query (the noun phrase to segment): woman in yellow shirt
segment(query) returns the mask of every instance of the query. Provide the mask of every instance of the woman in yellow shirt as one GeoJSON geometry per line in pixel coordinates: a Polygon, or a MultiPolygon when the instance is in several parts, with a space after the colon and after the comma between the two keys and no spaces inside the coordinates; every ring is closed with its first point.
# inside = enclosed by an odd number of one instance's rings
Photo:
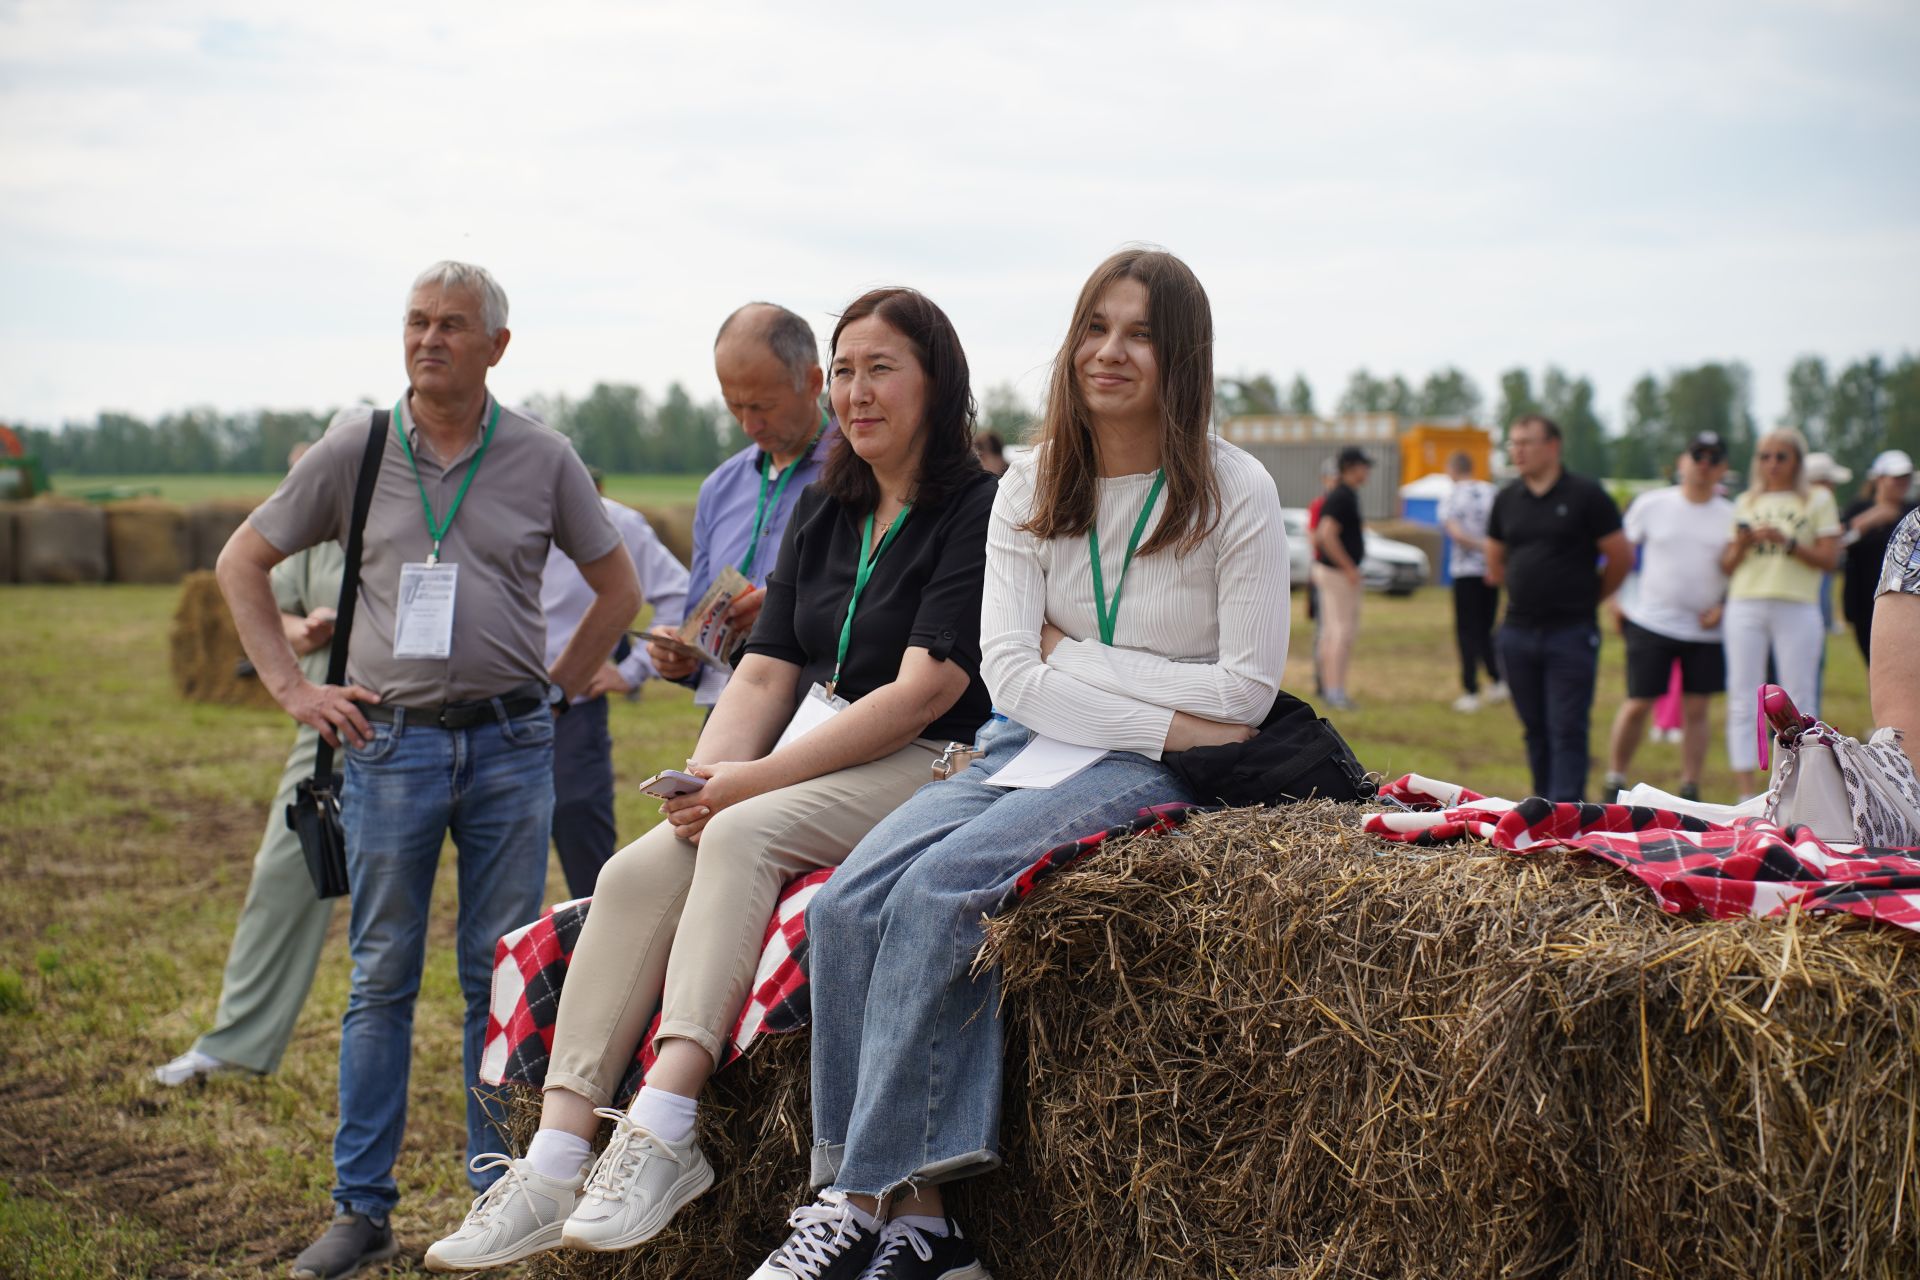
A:
{"type": "Polygon", "coordinates": [[[1727,668],[1729,757],[1743,796],[1754,792],[1758,758],[1756,693],[1765,678],[1770,654],[1781,684],[1802,711],[1818,714],[1818,677],[1825,630],[1818,601],[1822,575],[1837,568],[1841,525],[1831,491],[1808,483],[1805,473],[1807,442],[1797,430],[1781,427],[1763,437],[1756,448],[1750,485],[1737,501],[1733,537],[1722,553],[1721,566],[1731,579],[1722,630],[1727,668]]]}

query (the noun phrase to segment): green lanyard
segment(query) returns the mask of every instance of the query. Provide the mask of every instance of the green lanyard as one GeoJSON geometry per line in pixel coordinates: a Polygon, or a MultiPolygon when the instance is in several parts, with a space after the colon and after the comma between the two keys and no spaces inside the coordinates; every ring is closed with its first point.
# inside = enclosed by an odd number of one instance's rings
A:
{"type": "Polygon", "coordinates": [[[1097,527],[1097,511],[1094,524],[1089,528],[1089,544],[1097,621],[1102,642],[1112,646],[1120,605],[1120,600],[1125,578],[1147,525],[1150,513],[1164,486],[1165,477],[1163,469],[1156,472],[1154,482],[1134,526],[1126,551],[1119,580],[1115,585],[1110,612],[1105,591],[1097,527]]]}
{"type": "Polygon", "coordinates": [[[826,692],[831,696],[839,683],[848,652],[855,613],[860,598],[871,576],[876,563],[884,554],[908,519],[912,506],[905,505],[885,534],[877,551],[872,548],[874,514],[870,512],[865,519],[859,564],[839,640],[835,668],[826,692]]]}
{"type": "Polygon", "coordinates": [[[825,431],[828,419],[823,411],[821,425],[804,449],[787,468],[782,470],[776,487],[767,470],[771,457],[764,458],[760,467],[762,477],[751,539],[746,553],[738,567],[741,574],[750,576],[763,533],[769,507],[777,509],[788,483],[803,461],[812,451],[825,431]]]}
{"type": "Polygon", "coordinates": [[[449,530],[489,446],[501,414],[501,406],[496,400],[482,439],[444,521],[436,520],[404,428],[401,402],[397,402],[393,414],[393,424],[418,485],[428,530],[432,540],[432,548],[427,561],[428,566],[437,565],[442,541],[449,530]]]}

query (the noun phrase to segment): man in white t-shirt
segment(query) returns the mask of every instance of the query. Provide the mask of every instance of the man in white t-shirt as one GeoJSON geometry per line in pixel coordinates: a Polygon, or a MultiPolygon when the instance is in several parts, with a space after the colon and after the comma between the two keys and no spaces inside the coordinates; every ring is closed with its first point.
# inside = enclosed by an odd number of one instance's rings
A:
{"type": "Polygon", "coordinates": [[[1696,799],[1708,741],[1709,699],[1727,687],[1720,626],[1728,583],[1719,561],[1734,521],[1734,505],[1717,491],[1727,472],[1727,451],[1719,434],[1706,431],[1696,436],[1678,462],[1679,484],[1642,495],[1629,506],[1623,521],[1627,539],[1639,548],[1639,565],[1618,603],[1626,646],[1627,695],[1612,725],[1606,800],[1627,784],[1626,774],[1655,701],[1667,691],[1674,662],[1680,663],[1683,697],[1681,798],[1696,799]]]}

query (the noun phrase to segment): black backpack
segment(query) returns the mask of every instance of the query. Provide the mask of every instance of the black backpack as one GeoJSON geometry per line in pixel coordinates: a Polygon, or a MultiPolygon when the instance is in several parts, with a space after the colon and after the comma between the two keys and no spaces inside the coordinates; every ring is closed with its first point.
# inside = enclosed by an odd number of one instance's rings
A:
{"type": "Polygon", "coordinates": [[[1246,742],[1225,746],[1196,748],[1164,756],[1163,763],[1179,777],[1199,803],[1238,806],[1285,803],[1313,798],[1346,801],[1371,799],[1379,789],[1337,730],[1302,700],[1282,690],[1256,736],[1246,742]]]}

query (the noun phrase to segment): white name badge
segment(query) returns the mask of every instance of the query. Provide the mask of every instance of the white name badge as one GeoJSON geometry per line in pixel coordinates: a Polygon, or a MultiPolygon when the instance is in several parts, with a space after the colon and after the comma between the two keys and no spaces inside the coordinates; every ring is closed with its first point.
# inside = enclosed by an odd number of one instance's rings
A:
{"type": "Polygon", "coordinates": [[[802,700],[789,723],[774,747],[776,751],[826,723],[850,705],[846,700],[828,693],[823,685],[816,681],[802,700]]]}
{"type": "Polygon", "coordinates": [[[394,658],[399,659],[448,659],[450,652],[457,583],[457,564],[433,564],[407,563],[402,565],[394,634],[394,658]]]}

